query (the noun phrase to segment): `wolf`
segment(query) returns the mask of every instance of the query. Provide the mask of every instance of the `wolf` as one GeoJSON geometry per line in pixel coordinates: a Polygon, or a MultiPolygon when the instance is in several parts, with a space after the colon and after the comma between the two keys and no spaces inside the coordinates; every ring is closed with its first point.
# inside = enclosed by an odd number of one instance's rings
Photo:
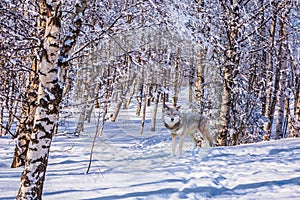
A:
{"type": "Polygon", "coordinates": [[[208,128],[209,123],[208,119],[204,116],[196,112],[182,113],[179,110],[182,106],[172,107],[165,105],[164,110],[162,117],[163,122],[165,127],[171,132],[172,136],[172,155],[175,155],[176,143],[176,138],[178,134],[180,136],[179,151],[179,155],[182,155],[182,150],[185,136],[188,134],[195,143],[196,146],[201,146],[202,140],[196,137],[195,133],[201,134],[206,144],[210,147],[214,146],[214,140],[212,136],[209,132],[209,126],[208,128]]]}

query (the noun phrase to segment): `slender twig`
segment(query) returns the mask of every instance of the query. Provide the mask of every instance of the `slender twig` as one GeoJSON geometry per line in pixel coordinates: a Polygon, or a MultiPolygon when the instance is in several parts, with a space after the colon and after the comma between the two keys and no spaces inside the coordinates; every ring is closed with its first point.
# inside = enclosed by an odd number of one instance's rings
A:
{"type": "MultiPolygon", "coordinates": [[[[91,148],[89,162],[88,167],[86,173],[87,174],[88,174],[91,166],[93,155],[94,148],[97,137],[99,131],[99,127],[100,119],[101,112],[99,111],[97,122],[97,124],[95,134],[93,140],[92,146],[91,148]]],[[[101,172],[100,170],[100,172],[103,177],[103,174],[101,172]]]]}

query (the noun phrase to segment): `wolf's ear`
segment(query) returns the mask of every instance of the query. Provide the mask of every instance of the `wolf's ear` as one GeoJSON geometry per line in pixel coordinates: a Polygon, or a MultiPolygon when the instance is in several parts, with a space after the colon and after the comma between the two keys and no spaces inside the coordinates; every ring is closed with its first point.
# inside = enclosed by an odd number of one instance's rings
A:
{"type": "Polygon", "coordinates": [[[164,106],[164,110],[166,111],[170,109],[169,106],[168,107],[165,103],[164,106]]]}
{"type": "Polygon", "coordinates": [[[177,106],[176,109],[178,112],[179,110],[181,107],[182,106],[177,106]]]}

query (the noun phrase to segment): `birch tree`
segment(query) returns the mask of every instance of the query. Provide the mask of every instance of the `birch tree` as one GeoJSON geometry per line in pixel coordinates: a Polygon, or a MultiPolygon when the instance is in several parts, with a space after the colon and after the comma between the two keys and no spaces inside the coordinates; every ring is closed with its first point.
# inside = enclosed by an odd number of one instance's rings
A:
{"type": "Polygon", "coordinates": [[[29,141],[25,156],[25,166],[22,174],[20,187],[18,192],[17,199],[41,199],[47,165],[52,138],[57,130],[60,107],[60,103],[62,99],[63,91],[63,85],[66,72],[67,61],[69,57],[69,54],[79,34],[82,23],[84,11],[86,7],[86,1],[76,1],[74,15],[72,19],[71,32],[64,38],[62,46],[60,48],[60,41],[62,33],[61,20],[61,7],[62,5],[60,1],[54,0],[50,2],[41,1],[41,5],[44,5],[45,10],[41,9],[40,14],[43,18],[45,24],[44,39],[41,38],[41,49],[38,56],[40,60],[39,65],[38,78],[39,76],[37,91],[33,91],[37,98],[35,112],[33,115],[33,124],[32,131],[28,133],[25,133],[29,141]]]}
{"type": "Polygon", "coordinates": [[[223,146],[227,145],[227,138],[229,134],[230,114],[231,105],[232,101],[233,77],[233,72],[234,68],[237,68],[238,64],[237,49],[238,43],[237,45],[238,33],[238,24],[237,20],[239,19],[239,6],[237,1],[233,0],[228,4],[224,2],[220,2],[223,15],[225,18],[223,19],[226,27],[227,45],[225,55],[226,56],[223,68],[223,73],[224,79],[222,97],[221,103],[220,118],[220,125],[218,133],[218,137],[217,140],[219,145],[223,146]]]}
{"type": "Polygon", "coordinates": [[[276,124],[276,134],[275,138],[278,139],[284,135],[284,129],[283,125],[284,117],[284,111],[288,111],[285,108],[288,101],[288,99],[287,101],[288,96],[286,91],[288,91],[288,79],[290,79],[286,76],[288,75],[290,70],[289,69],[287,65],[288,61],[288,55],[287,57],[288,51],[287,53],[288,48],[287,44],[288,40],[288,35],[287,24],[289,11],[290,9],[288,4],[286,4],[285,7],[282,12],[280,17],[279,30],[279,39],[280,37],[279,46],[279,65],[278,67],[280,71],[279,74],[279,79],[280,83],[277,95],[279,100],[278,114],[276,124]]]}
{"type": "MultiPolygon", "coordinates": [[[[266,131],[267,132],[264,136],[263,140],[269,140],[271,133],[271,129],[273,121],[275,109],[276,101],[276,95],[272,95],[272,94],[276,89],[277,88],[278,90],[278,77],[277,80],[277,84],[275,85],[276,81],[274,84],[273,80],[274,68],[274,64],[275,38],[275,34],[277,22],[277,9],[281,4],[280,0],[277,2],[273,1],[271,2],[272,8],[272,21],[270,27],[269,45],[268,58],[267,85],[266,101],[264,106],[265,108],[265,116],[269,118],[269,123],[267,124],[266,131]]],[[[280,74],[280,71],[278,71],[277,76],[279,72],[280,74]]]]}

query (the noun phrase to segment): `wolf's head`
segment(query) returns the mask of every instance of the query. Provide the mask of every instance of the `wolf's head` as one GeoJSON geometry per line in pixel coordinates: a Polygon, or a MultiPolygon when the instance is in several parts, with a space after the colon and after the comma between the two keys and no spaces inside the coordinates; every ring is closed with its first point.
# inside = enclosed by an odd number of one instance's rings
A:
{"type": "Polygon", "coordinates": [[[173,130],[171,129],[175,129],[181,125],[181,116],[182,118],[180,111],[179,112],[180,106],[174,107],[170,107],[166,105],[165,104],[163,115],[163,121],[166,127],[167,128],[173,130]]]}

